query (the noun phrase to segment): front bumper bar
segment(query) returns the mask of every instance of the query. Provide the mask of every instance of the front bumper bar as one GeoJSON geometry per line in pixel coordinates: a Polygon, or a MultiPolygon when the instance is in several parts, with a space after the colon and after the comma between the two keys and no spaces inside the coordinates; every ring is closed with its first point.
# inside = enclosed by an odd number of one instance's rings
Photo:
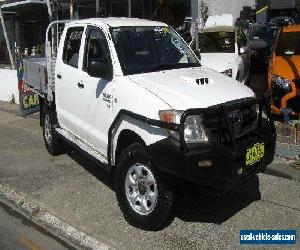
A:
{"type": "Polygon", "coordinates": [[[167,123],[162,121],[152,119],[124,110],[120,111],[109,129],[108,148],[108,164],[112,165],[112,136],[115,128],[122,117],[127,116],[131,118],[150,125],[178,132],[180,140],[176,141],[170,137],[151,145],[148,147],[155,163],[161,171],[175,175],[186,179],[224,189],[228,189],[244,180],[251,177],[257,173],[264,171],[267,165],[273,161],[275,151],[276,137],[276,130],[271,115],[269,103],[270,103],[269,97],[264,97],[259,99],[252,98],[240,99],[204,109],[194,109],[186,110],[181,117],[180,124],[167,123]],[[184,136],[184,125],[187,118],[194,115],[202,116],[204,122],[207,117],[214,126],[209,133],[214,134],[209,143],[200,143],[192,145],[188,145],[185,141],[184,136]],[[247,168],[245,162],[247,149],[258,143],[265,143],[265,153],[263,158],[259,163],[247,168]],[[232,121],[232,113],[238,111],[246,111],[254,105],[259,105],[259,111],[257,115],[255,111],[254,121],[250,125],[244,126],[244,124],[237,126],[236,121],[232,121]],[[203,168],[199,167],[199,160],[209,160],[213,162],[213,166],[208,168],[203,168]]]}
{"type": "Polygon", "coordinates": [[[228,190],[252,177],[256,174],[265,171],[266,166],[272,162],[274,158],[276,135],[270,131],[264,130],[258,130],[242,144],[237,145],[238,150],[230,145],[204,144],[189,150],[189,153],[184,153],[177,142],[170,138],[158,142],[149,146],[148,148],[151,153],[154,162],[160,171],[191,181],[224,190],[228,190]],[[250,166],[246,166],[246,150],[257,143],[265,143],[265,154],[261,161],[250,166]],[[199,166],[199,161],[211,161],[212,165],[207,167],[199,166]]]}

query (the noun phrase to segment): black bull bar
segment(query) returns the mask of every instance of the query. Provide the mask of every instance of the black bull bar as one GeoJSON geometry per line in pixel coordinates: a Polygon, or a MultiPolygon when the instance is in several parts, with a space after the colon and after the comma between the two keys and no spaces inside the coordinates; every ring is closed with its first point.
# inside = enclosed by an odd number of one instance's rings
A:
{"type": "Polygon", "coordinates": [[[210,108],[189,109],[183,112],[180,120],[180,124],[169,123],[159,120],[151,119],[124,109],[120,110],[110,127],[108,133],[108,146],[107,148],[108,164],[112,166],[112,147],[113,133],[118,123],[127,116],[133,119],[152,126],[158,127],[177,132],[179,134],[181,151],[188,155],[189,151],[189,147],[185,141],[184,134],[185,122],[189,116],[202,116],[205,124],[205,117],[214,116],[217,126],[216,126],[214,135],[216,143],[225,143],[230,144],[236,151],[238,146],[237,141],[241,137],[236,131],[230,116],[233,111],[247,109],[250,107],[257,106],[258,108],[257,116],[255,120],[255,128],[264,128],[271,132],[275,131],[274,122],[271,115],[270,104],[270,95],[265,95],[258,98],[245,98],[232,101],[209,107],[210,108]],[[226,140],[222,139],[226,133],[226,140]]]}

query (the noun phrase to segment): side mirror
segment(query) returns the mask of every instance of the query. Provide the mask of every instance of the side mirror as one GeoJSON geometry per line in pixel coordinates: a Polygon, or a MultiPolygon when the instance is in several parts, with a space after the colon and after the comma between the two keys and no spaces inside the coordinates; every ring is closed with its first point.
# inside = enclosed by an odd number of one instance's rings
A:
{"type": "Polygon", "coordinates": [[[247,53],[249,49],[250,48],[244,46],[239,49],[239,54],[242,55],[247,53]]]}
{"type": "Polygon", "coordinates": [[[112,78],[112,73],[111,66],[106,60],[100,59],[94,59],[89,62],[89,63],[87,71],[90,76],[100,78],[106,79],[108,80],[112,78]]]}

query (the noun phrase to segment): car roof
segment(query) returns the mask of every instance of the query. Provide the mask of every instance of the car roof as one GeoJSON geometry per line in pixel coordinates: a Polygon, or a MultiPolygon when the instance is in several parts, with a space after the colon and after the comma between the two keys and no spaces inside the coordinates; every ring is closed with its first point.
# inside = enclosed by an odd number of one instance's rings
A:
{"type": "Polygon", "coordinates": [[[96,24],[94,25],[101,24],[105,24],[109,26],[110,27],[124,27],[133,26],[131,27],[138,26],[168,26],[167,24],[160,22],[142,19],[136,18],[115,17],[109,17],[107,18],[94,18],[78,20],[71,21],[70,24],[96,24]]]}
{"type": "Polygon", "coordinates": [[[300,25],[295,25],[291,26],[287,26],[282,28],[282,32],[300,32],[300,25]]]}

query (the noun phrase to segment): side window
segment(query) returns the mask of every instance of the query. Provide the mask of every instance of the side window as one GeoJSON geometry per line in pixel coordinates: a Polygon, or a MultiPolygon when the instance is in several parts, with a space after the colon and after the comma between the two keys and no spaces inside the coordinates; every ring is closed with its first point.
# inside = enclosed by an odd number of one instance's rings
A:
{"type": "Polygon", "coordinates": [[[73,28],[69,28],[67,32],[65,42],[63,54],[63,62],[73,67],[78,68],[78,61],[80,48],[82,36],[84,29],[83,27],[75,27],[73,28]]]}
{"type": "Polygon", "coordinates": [[[83,65],[83,70],[86,71],[92,61],[98,61],[105,62],[111,64],[111,61],[110,52],[106,38],[104,34],[99,28],[93,27],[88,27],[87,38],[85,48],[85,53],[83,65]]]}
{"type": "Polygon", "coordinates": [[[237,35],[237,40],[238,46],[239,48],[247,46],[247,38],[244,32],[241,28],[238,28],[237,35]]]}

